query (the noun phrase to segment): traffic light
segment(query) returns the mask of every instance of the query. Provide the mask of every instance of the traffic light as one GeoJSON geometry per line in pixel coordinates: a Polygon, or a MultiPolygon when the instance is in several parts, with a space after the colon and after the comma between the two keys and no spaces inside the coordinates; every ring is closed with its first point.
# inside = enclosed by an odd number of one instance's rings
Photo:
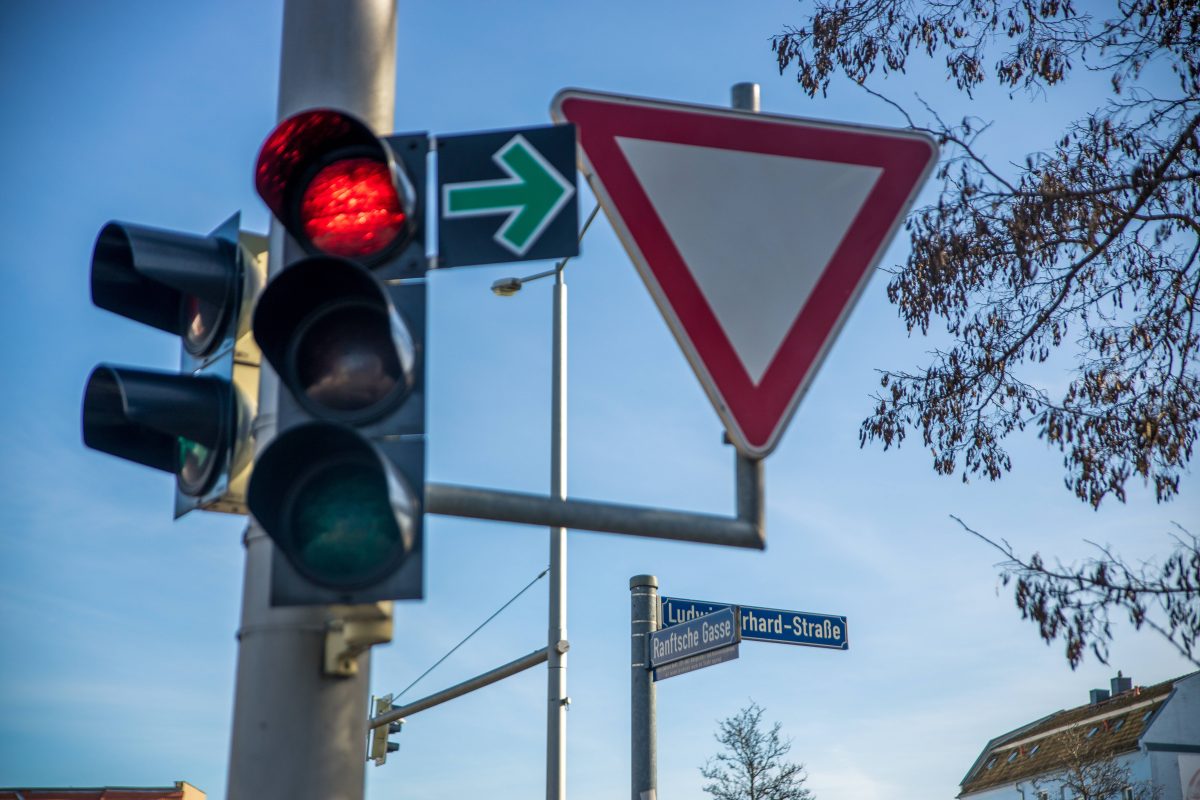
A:
{"type": "Polygon", "coordinates": [[[290,236],[288,251],[303,251],[304,257],[286,265],[264,290],[254,314],[253,331],[265,357],[280,377],[276,435],[258,459],[248,492],[249,508],[275,544],[271,599],[274,605],[357,603],[423,597],[422,539],[425,472],[425,281],[424,194],[428,140],[425,134],[377,137],[363,123],[341,112],[315,109],[284,120],[265,141],[257,162],[256,189],[290,236]]]}
{"type": "MultiPolygon", "coordinates": [[[[398,734],[402,731],[403,720],[394,722],[372,728],[368,759],[374,761],[376,767],[386,763],[387,755],[400,749],[400,744],[389,740],[390,734],[398,734]]],[[[379,698],[374,698],[374,717],[390,711],[394,708],[392,702],[393,696],[389,694],[379,698]]]]}
{"type": "Polygon", "coordinates": [[[260,354],[250,334],[250,310],[266,273],[266,239],[238,231],[240,214],[234,215],[210,234],[202,236],[117,222],[105,224],[96,240],[91,265],[91,293],[94,305],[181,338],[179,371],[167,372],[99,364],[88,377],[82,405],[82,437],[88,447],[176,475],[175,518],[195,508],[245,514],[245,490],[253,460],[251,423],[255,415],[260,354]]]}

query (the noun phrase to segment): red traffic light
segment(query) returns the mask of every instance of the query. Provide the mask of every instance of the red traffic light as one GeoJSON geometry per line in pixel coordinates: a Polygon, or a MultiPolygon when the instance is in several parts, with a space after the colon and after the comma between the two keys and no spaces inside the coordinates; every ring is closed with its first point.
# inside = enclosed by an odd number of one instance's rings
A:
{"type": "Polygon", "coordinates": [[[273,213],[308,252],[372,261],[408,241],[418,221],[414,220],[415,195],[410,180],[383,142],[362,123],[346,114],[331,110],[313,110],[296,115],[282,122],[263,143],[256,169],[256,188],[273,213]]]}
{"type": "Polygon", "coordinates": [[[386,249],[404,232],[407,219],[386,164],[366,157],[337,160],[321,168],[304,187],[300,203],[299,220],[309,241],[326,254],[352,258],[369,257],[386,249]]]}

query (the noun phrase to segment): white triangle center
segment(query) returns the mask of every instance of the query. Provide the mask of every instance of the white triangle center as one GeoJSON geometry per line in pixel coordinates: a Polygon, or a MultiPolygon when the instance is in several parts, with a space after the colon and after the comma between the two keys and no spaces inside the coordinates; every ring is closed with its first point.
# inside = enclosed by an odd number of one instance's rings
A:
{"type": "Polygon", "coordinates": [[[754,384],[758,385],[877,180],[882,168],[630,138],[617,137],[617,142],[754,384]]]}

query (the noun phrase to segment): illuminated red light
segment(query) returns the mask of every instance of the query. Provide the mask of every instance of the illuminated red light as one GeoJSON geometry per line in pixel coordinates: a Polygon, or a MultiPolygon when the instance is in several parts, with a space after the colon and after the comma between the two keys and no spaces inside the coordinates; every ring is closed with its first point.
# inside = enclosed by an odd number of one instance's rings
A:
{"type": "Polygon", "coordinates": [[[319,170],[305,188],[301,200],[299,214],[304,233],[316,248],[327,254],[353,258],[369,257],[382,251],[394,242],[405,229],[406,217],[387,165],[377,160],[366,158],[354,158],[334,162],[319,170]]]}

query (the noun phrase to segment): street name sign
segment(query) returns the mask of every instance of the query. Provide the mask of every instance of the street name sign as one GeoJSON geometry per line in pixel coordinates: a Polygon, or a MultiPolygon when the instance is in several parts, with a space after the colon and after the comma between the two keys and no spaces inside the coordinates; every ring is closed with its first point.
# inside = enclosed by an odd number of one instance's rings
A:
{"type": "MultiPolygon", "coordinates": [[[[716,608],[712,613],[694,617],[671,628],[652,632],[647,642],[648,668],[656,669],[663,666],[729,647],[736,647],[740,637],[736,610],[730,607],[716,608]]],[[[690,667],[688,671],[699,667],[690,667]]]]}
{"type": "Polygon", "coordinates": [[[657,681],[738,658],[739,654],[738,649],[739,645],[735,643],[718,649],[692,656],[666,664],[653,670],[652,679],[657,681]]]}
{"type": "Polygon", "coordinates": [[[554,125],[437,137],[437,174],[439,266],[448,267],[573,256],[578,254],[578,202],[575,184],[576,129],[570,125],[554,125]]]}
{"type": "Polygon", "coordinates": [[[773,450],[808,385],[935,162],[938,148],[932,137],[912,131],[858,126],[566,89],[554,97],[552,116],[578,126],[581,167],[613,226],[724,423],[733,443],[746,455],[761,459],[773,450]]]}
{"type": "Polygon", "coordinates": [[[681,625],[687,625],[722,608],[736,608],[740,613],[742,640],[754,640],[842,650],[848,650],[848,635],[847,618],[843,616],[747,606],[732,606],[728,604],[668,597],[660,597],[660,630],[671,630],[681,625]]]}

